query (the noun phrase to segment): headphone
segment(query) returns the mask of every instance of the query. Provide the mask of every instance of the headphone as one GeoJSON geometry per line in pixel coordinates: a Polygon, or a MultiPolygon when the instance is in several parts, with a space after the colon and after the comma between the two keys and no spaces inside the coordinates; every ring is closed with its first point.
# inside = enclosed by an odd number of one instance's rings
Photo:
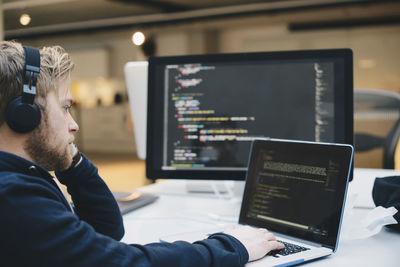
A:
{"type": "Polygon", "coordinates": [[[34,101],[36,93],[36,85],[38,76],[40,72],[40,53],[38,49],[24,46],[25,58],[25,63],[23,71],[23,89],[22,96],[15,98],[7,105],[5,119],[9,127],[14,131],[18,133],[27,133],[35,129],[40,124],[41,116],[41,112],[39,106],[34,101]]]}

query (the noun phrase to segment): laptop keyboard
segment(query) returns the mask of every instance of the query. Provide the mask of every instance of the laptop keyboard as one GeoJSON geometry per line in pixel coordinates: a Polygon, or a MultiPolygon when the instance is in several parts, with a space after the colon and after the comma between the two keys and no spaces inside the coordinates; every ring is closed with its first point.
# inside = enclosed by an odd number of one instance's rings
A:
{"type": "Polygon", "coordinates": [[[293,244],[278,240],[278,242],[280,242],[284,244],[285,248],[284,248],[280,250],[276,250],[270,251],[267,255],[271,256],[278,257],[277,255],[285,256],[288,255],[304,251],[309,250],[309,248],[308,248],[293,244]]]}

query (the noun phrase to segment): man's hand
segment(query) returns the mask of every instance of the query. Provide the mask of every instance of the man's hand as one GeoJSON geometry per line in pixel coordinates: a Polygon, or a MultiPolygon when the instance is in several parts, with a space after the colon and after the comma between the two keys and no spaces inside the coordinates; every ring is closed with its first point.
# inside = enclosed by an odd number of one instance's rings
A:
{"type": "Polygon", "coordinates": [[[72,157],[76,156],[79,151],[77,147],[74,143],[71,143],[70,148],[70,155],[72,155],[72,157]]]}
{"type": "Polygon", "coordinates": [[[263,257],[272,250],[283,249],[284,245],[276,240],[275,236],[266,229],[260,228],[253,228],[249,226],[231,226],[225,229],[224,233],[228,234],[234,237],[240,241],[244,246],[246,248],[249,255],[249,261],[257,260],[263,257]]]}
{"type": "Polygon", "coordinates": [[[81,161],[82,160],[81,155],[76,145],[74,144],[72,144],[73,155],[71,164],[68,169],[70,169],[76,167],[81,161]]]}

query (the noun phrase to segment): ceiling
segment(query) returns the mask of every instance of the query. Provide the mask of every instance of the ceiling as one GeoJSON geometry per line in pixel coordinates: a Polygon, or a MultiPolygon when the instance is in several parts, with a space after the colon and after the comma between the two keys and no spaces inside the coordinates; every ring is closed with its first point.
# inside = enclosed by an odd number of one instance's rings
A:
{"type": "MultiPolygon", "coordinates": [[[[248,17],[261,14],[268,14],[272,16],[277,14],[303,11],[308,12],[315,10],[341,8],[343,15],[340,22],[346,24],[346,20],[361,23],[400,23],[400,1],[380,0],[263,0],[136,0],[2,0],[2,6],[3,10],[5,39],[31,37],[58,34],[65,34],[84,31],[103,30],[115,28],[131,27],[135,25],[156,25],[170,23],[179,23],[187,21],[208,20],[229,17],[244,16],[248,17]],[[32,19],[28,26],[19,25],[19,17],[24,13],[28,13],[32,19]],[[351,9],[358,9],[357,14],[352,13],[351,9]]],[[[325,22],[328,28],[331,23],[336,23],[331,19],[325,22]]],[[[296,16],[291,16],[294,23],[296,16]]],[[[304,23],[299,26],[308,26],[304,23]]]]}

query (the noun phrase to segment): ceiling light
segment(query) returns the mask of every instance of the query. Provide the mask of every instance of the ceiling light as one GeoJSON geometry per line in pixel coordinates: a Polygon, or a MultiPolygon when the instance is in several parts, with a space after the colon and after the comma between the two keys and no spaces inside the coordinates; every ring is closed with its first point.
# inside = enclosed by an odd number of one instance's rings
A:
{"type": "Polygon", "coordinates": [[[132,36],[132,41],[135,45],[139,46],[143,44],[145,41],[145,36],[142,32],[138,31],[139,32],[135,32],[132,36]]]}
{"type": "Polygon", "coordinates": [[[30,14],[23,14],[20,16],[20,20],[19,20],[21,25],[26,26],[30,23],[31,19],[32,18],[28,15],[30,14]]]}

